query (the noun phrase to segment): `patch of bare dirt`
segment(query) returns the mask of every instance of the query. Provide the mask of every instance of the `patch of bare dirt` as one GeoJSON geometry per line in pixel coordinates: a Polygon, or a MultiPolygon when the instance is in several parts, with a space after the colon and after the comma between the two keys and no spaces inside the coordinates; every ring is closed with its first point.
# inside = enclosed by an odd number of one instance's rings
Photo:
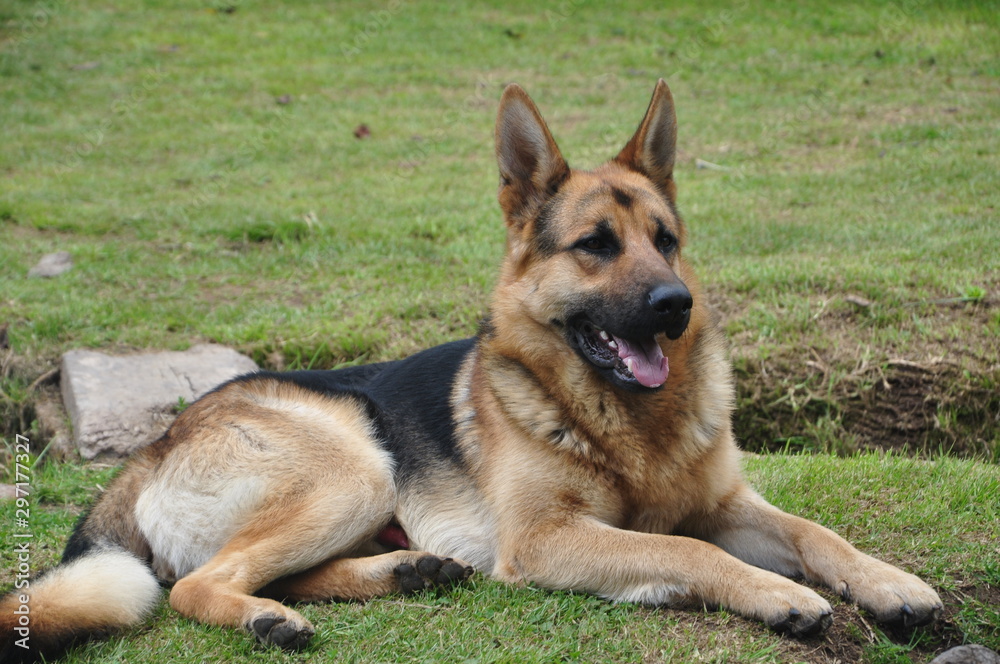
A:
{"type": "MultiPolygon", "coordinates": [[[[843,420],[845,429],[854,432],[861,441],[862,446],[904,450],[913,449],[933,451],[938,448],[961,454],[987,453],[987,446],[997,429],[997,415],[1000,411],[1000,395],[997,390],[984,387],[981,382],[973,380],[958,367],[946,364],[922,364],[898,360],[889,362],[883,376],[870,388],[848,401],[843,420]]],[[[998,384],[995,370],[990,383],[998,384]]]]}
{"type": "MultiPolygon", "coordinates": [[[[1000,336],[990,332],[998,302],[965,303],[948,301],[936,305],[917,322],[900,324],[924,327],[924,331],[904,335],[906,342],[878,340],[879,329],[860,319],[867,314],[845,304],[817,317],[808,335],[783,345],[762,359],[752,334],[733,336],[733,359],[738,388],[738,406],[734,426],[743,446],[748,450],[813,449],[845,453],[874,449],[931,455],[941,453],[1000,460],[1000,336]]],[[[723,301],[722,317],[739,317],[745,304],[723,301]]]]}

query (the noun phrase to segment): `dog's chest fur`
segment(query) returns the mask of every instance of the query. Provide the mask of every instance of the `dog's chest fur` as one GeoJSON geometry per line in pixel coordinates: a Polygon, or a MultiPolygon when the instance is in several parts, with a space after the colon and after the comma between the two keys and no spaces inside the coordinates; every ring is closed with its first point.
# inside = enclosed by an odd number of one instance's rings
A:
{"type": "MultiPolygon", "coordinates": [[[[538,377],[517,361],[494,355],[485,350],[466,362],[451,399],[461,450],[481,483],[488,485],[490,469],[506,468],[502,475],[510,481],[509,461],[490,457],[492,450],[512,450],[512,443],[539,467],[565,470],[562,484],[549,482],[531,493],[540,499],[547,490],[549,503],[596,517],[612,525],[645,532],[671,533],[677,525],[715,504],[732,484],[725,479],[738,477],[738,454],[730,434],[728,405],[732,400],[730,377],[693,371],[679,363],[673,374],[674,383],[663,389],[677,393],[668,400],[660,396],[647,407],[640,397],[586,385],[593,378],[584,364],[564,375],[565,384],[578,386],[578,392],[588,395],[586,401],[573,401],[548,389],[538,377]],[[504,421],[485,422],[480,414],[488,412],[504,421]],[[479,395],[467,386],[479,385],[479,395]],[[489,438],[505,436],[503,443],[489,438]]],[[[686,356],[702,361],[700,355],[724,352],[710,329],[692,339],[686,356]]],[[[530,483],[530,464],[526,464],[525,481],[530,483]]]]}

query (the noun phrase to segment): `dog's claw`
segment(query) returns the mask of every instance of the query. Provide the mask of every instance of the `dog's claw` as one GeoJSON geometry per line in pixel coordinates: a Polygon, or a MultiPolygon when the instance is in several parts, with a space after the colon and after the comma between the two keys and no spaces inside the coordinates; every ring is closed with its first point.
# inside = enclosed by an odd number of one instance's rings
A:
{"type": "Polygon", "coordinates": [[[918,612],[912,608],[910,604],[904,603],[900,608],[894,619],[883,621],[889,624],[901,625],[905,628],[910,628],[922,626],[931,623],[939,618],[943,610],[943,605],[939,603],[931,606],[925,611],[918,612]]]}

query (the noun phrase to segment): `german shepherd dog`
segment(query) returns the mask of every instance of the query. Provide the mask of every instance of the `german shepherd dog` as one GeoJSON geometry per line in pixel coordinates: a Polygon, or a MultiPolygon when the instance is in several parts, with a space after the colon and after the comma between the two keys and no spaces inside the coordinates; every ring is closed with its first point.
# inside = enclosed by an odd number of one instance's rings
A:
{"type": "Polygon", "coordinates": [[[149,613],[168,584],[170,606],[193,620],[245,629],[263,643],[290,649],[306,646],[314,627],[285,602],[367,598],[460,582],[476,569],[498,580],[593,593],[607,599],[669,606],[720,606],[798,637],[824,631],[832,622],[829,601],[787,577],[823,584],[885,621],[917,626],[939,617],[943,605],[934,590],[914,576],[859,552],[832,531],[774,508],[745,484],[731,427],[734,392],[725,342],[683,255],[687,232],[678,212],[674,177],[676,123],[672,94],[660,79],[639,128],[618,155],[594,171],[570,170],[534,103],[518,85],[507,86],[500,101],[495,138],[500,177],[499,198],[507,230],[506,252],[487,316],[476,338],[435,347],[404,360],[340,370],[250,374],[222,385],[187,408],[162,438],[135,454],[74,530],[60,566],[0,603],[5,659],[57,652],[72,640],[138,623],[149,613]],[[30,606],[30,638],[21,640],[18,606],[30,606]]]}

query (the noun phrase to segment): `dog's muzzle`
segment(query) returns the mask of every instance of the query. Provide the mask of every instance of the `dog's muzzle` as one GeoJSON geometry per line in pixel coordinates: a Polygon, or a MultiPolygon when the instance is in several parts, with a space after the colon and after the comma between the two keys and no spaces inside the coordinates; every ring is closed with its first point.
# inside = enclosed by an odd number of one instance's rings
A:
{"type": "Polygon", "coordinates": [[[570,342],[584,358],[614,384],[633,391],[658,389],[666,382],[669,371],[669,363],[657,339],[661,334],[674,341],[681,336],[689,324],[693,299],[685,286],[677,281],[657,284],[645,290],[641,303],[627,313],[608,310],[606,302],[595,302],[584,312],[571,318],[568,328],[570,342]]]}

